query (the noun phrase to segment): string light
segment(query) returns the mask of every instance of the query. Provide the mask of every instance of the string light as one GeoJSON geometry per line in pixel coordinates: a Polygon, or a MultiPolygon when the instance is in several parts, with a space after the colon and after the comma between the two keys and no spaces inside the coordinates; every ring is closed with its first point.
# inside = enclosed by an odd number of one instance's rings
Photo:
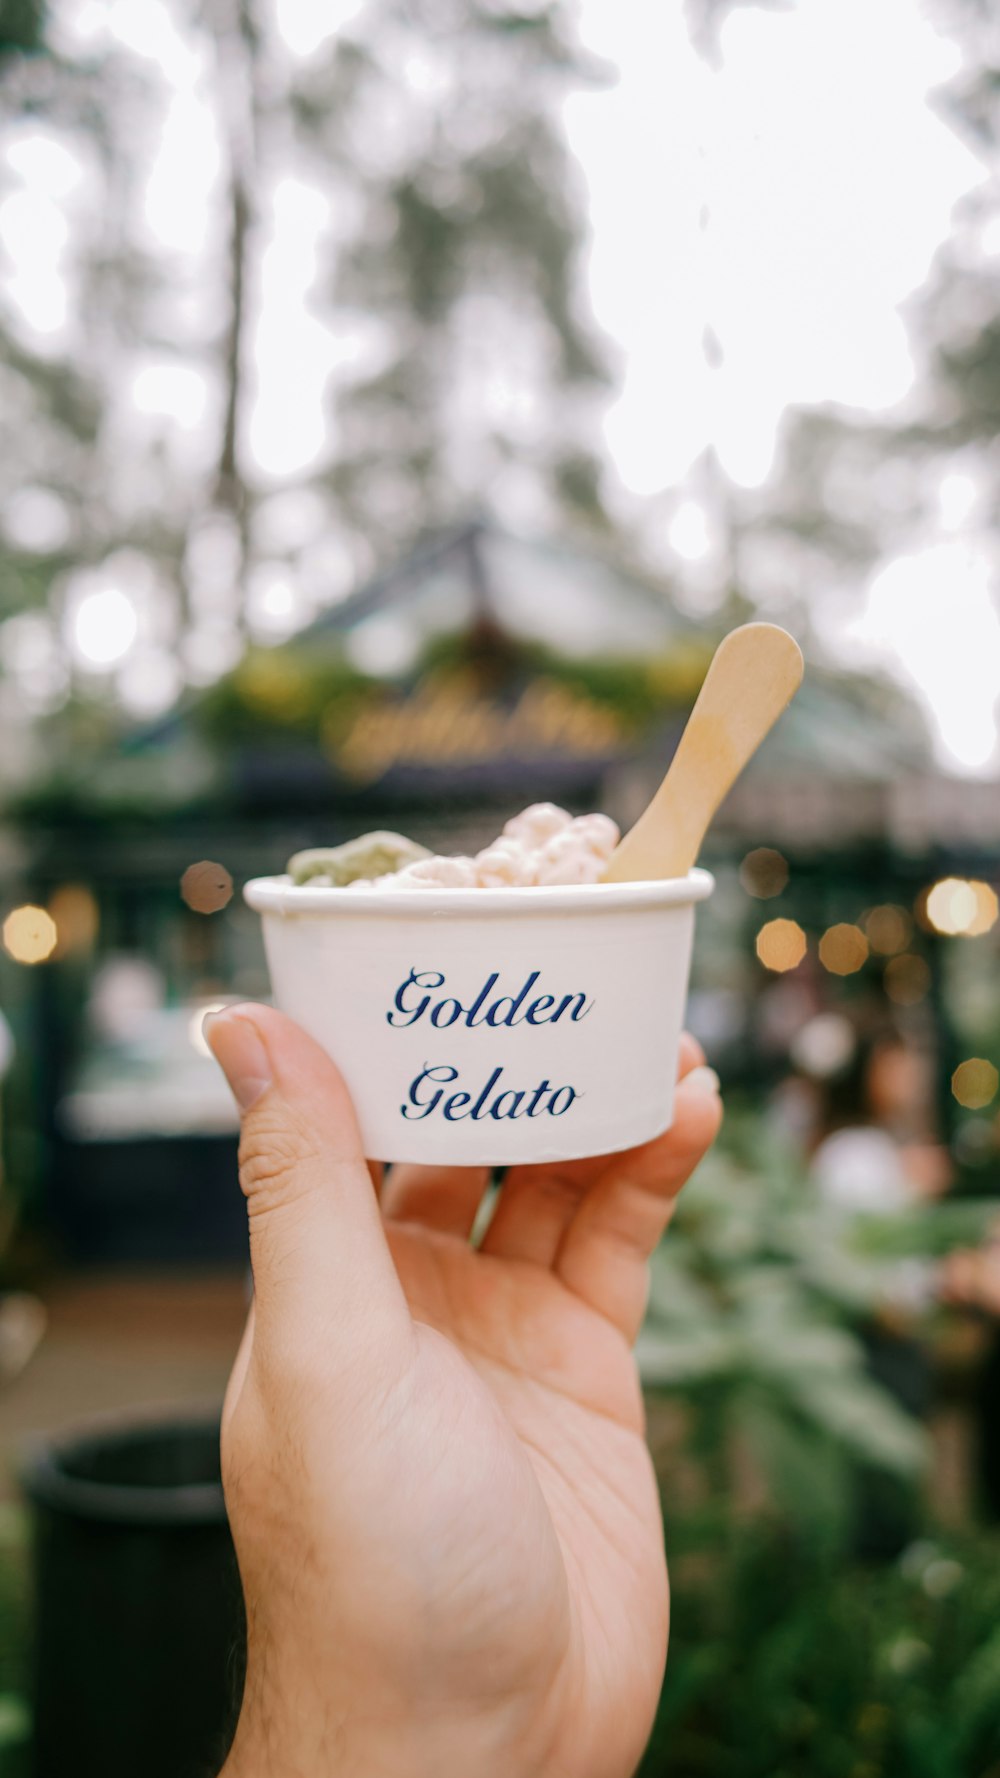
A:
{"type": "Polygon", "coordinates": [[[777,850],[770,848],[758,848],[748,853],[743,859],[739,872],[739,878],[742,886],[747,893],[759,899],[769,899],[781,893],[786,886],[789,878],[789,865],[784,856],[777,850]]]}
{"type": "Polygon", "coordinates": [[[824,933],[819,946],[820,963],[831,973],[842,976],[856,973],[869,958],[869,945],[864,933],[856,925],[843,923],[832,926],[824,933]]]}
{"type": "Polygon", "coordinates": [[[781,973],[797,968],[807,952],[807,940],[803,929],[794,921],[787,919],[775,919],[765,924],[759,931],[756,941],[756,954],[763,965],[772,972],[781,973]]]}
{"type": "Polygon", "coordinates": [[[949,877],[936,882],[926,894],[925,910],[926,920],[935,931],[947,936],[979,937],[990,931],[1000,915],[1000,904],[996,893],[989,884],[981,881],[949,877]]]}
{"type": "Polygon", "coordinates": [[[913,920],[905,908],[892,904],[883,904],[870,910],[864,921],[864,929],[872,950],[879,954],[891,956],[905,951],[913,934],[913,920]]]}
{"type": "Polygon", "coordinates": [[[976,898],[977,907],[975,917],[967,929],[967,936],[974,937],[985,935],[992,929],[1000,915],[1000,902],[994,889],[987,883],[977,880],[971,880],[969,886],[976,898]]]}
{"type": "Polygon", "coordinates": [[[18,962],[31,965],[43,962],[52,955],[59,938],[57,926],[49,913],[43,908],[29,904],[13,909],[4,922],[2,932],[4,946],[11,957],[18,962]]]}
{"type": "Polygon", "coordinates": [[[955,1099],[966,1109],[979,1110],[991,1103],[1000,1087],[1000,1075],[994,1065],[984,1058],[971,1058],[959,1065],[952,1076],[951,1087],[955,1099]]]}
{"type": "Polygon", "coordinates": [[[224,908],[232,898],[234,891],[233,878],[225,867],[215,861],[203,860],[189,866],[182,876],[180,883],[181,898],[192,911],[207,915],[217,912],[224,908]]]}

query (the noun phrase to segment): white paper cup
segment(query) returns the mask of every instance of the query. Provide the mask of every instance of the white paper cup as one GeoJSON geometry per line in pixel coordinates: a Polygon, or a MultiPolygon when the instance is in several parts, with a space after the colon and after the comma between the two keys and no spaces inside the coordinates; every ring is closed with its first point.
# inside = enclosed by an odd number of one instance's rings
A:
{"type": "Polygon", "coordinates": [[[275,1002],[325,1047],[343,1073],[357,1109],[365,1152],[372,1159],[440,1164],[551,1162],[624,1149],[655,1137],[671,1122],[678,1046],[685,1008],[696,905],[715,887],[710,874],[696,869],[685,878],[662,882],[499,889],[348,889],[296,886],[286,877],[256,879],[245,887],[246,902],[261,913],[275,1002]]]}

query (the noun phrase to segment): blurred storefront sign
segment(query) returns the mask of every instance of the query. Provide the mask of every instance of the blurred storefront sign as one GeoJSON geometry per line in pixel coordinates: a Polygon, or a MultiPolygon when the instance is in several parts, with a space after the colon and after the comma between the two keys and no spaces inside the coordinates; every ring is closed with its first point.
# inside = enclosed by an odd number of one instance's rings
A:
{"type": "Polygon", "coordinates": [[[419,684],[411,696],[384,696],[355,716],[342,736],[333,730],[329,754],[338,772],[359,785],[380,782],[397,769],[467,766],[485,761],[522,763],[551,756],[604,762],[635,741],[634,725],[595,700],[543,676],[532,681],[509,703],[481,695],[470,672],[447,678],[438,675],[419,684]]]}
{"type": "MultiPolygon", "coordinates": [[[[489,800],[600,796],[605,772],[650,748],[664,758],[664,734],[692,703],[712,649],[710,640],[674,608],[667,591],[565,546],[530,544],[477,521],[436,538],[329,612],[281,649],[252,650],[223,684],[211,690],[189,717],[229,758],[229,785],[238,804],[277,801],[306,810],[321,800],[333,811],[396,801],[419,814],[452,798],[489,800]]],[[[179,716],[160,735],[169,744],[179,716]]]]}

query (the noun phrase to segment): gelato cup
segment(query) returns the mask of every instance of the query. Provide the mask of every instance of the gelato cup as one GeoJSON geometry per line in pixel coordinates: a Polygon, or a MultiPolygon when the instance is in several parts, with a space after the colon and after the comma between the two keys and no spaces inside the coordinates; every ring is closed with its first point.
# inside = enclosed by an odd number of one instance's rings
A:
{"type": "Polygon", "coordinates": [[[669,1127],[697,904],[712,892],[713,878],[695,869],[686,878],[657,882],[485,889],[296,887],[287,876],[249,881],[244,898],[261,916],[275,1003],[325,1047],[343,1073],[357,1110],[365,1151],[372,1160],[450,1165],[554,1162],[630,1148],[669,1127]]]}

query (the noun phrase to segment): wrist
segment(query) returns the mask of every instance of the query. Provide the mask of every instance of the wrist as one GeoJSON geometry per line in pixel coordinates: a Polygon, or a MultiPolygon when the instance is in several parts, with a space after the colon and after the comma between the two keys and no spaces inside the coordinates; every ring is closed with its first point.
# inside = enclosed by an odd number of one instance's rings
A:
{"type": "Polygon", "coordinates": [[[498,1761],[496,1725],[475,1724],[456,1711],[448,1723],[430,1723],[418,1708],[394,1730],[385,1722],[367,1726],[353,1717],[339,1719],[328,1706],[316,1717],[280,1708],[272,1712],[260,1707],[242,1711],[233,1742],[218,1778],[469,1778],[470,1772],[484,1778],[539,1778],[547,1766],[508,1747],[498,1761]]]}
{"type": "Polygon", "coordinates": [[[551,1713],[516,1695],[488,1700],[456,1696],[455,1687],[436,1688],[418,1662],[415,1671],[397,1671],[391,1684],[384,1672],[375,1675],[362,1664],[350,1665],[342,1649],[336,1661],[310,1662],[309,1650],[293,1641],[279,1652],[251,1647],[242,1702],[233,1742],[218,1778],[470,1778],[544,1778],[551,1768],[551,1713]]]}
{"type": "Polygon", "coordinates": [[[240,1716],[233,1742],[219,1778],[417,1778],[417,1771],[410,1763],[412,1748],[399,1747],[395,1752],[383,1742],[378,1747],[329,1709],[324,1709],[318,1718],[281,1709],[244,1711],[240,1716]]]}
{"type": "Polygon", "coordinates": [[[250,1729],[241,1728],[218,1778],[416,1778],[416,1774],[407,1762],[407,1752],[401,1748],[396,1761],[343,1740],[304,1738],[300,1732],[285,1742],[271,1729],[259,1737],[250,1729]]]}

